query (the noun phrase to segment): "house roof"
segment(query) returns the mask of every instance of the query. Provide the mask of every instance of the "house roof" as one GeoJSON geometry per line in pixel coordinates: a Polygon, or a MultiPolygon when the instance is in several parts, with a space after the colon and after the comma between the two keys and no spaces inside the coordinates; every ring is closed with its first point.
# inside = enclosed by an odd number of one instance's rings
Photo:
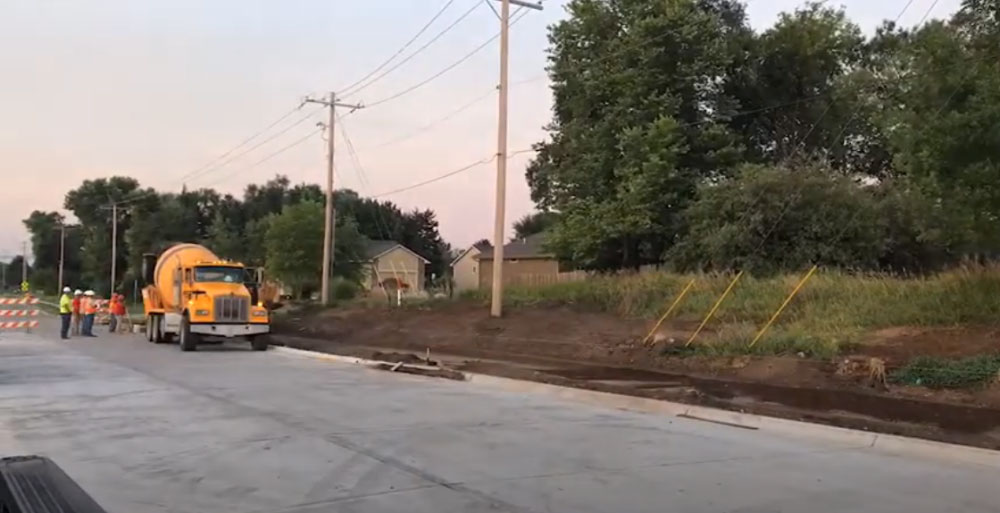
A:
{"type": "Polygon", "coordinates": [[[395,241],[389,240],[369,240],[366,245],[365,252],[365,256],[368,261],[376,259],[398,247],[412,254],[423,261],[425,264],[429,264],[430,261],[403,245],[395,241]]]}
{"type": "MultiPolygon", "coordinates": [[[[504,260],[521,259],[546,259],[556,257],[553,253],[545,249],[546,234],[542,233],[538,233],[525,238],[516,240],[504,245],[504,260]]],[[[492,252],[486,251],[479,255],[479,260],[492,260],[493,256],[492,252]]]]}
{"type": "Polygon", "coordinates": [[[453,266],[461,260],[468,254],[474,250],[477,250],[479,254],[492,250],[492,244],[484,240],[476,243],[470,246],[458,255],[449,265],[453,266]]]}

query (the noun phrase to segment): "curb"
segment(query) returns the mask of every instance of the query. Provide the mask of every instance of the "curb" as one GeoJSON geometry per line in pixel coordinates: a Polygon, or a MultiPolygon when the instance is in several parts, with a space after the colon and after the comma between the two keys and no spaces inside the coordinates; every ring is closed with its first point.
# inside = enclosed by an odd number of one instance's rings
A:
{"type": "MultiPolygon", "coordinates": [[[[614,409],[673,416],[722,424],[740,428],[796,437],[804,437],[865,448],[890,455],[906,455],[954,463],[972,464],[1000,469],[1000,451],[837,427],[673,402],[513,379],[475,373],[461,372],[469,383],[513,392],[542,394],[559,399],[614,409]]],[[[274,345],[271,350],[284,354],[337,363],[371,367],[389,362],[336,355],[274,345]]]]}

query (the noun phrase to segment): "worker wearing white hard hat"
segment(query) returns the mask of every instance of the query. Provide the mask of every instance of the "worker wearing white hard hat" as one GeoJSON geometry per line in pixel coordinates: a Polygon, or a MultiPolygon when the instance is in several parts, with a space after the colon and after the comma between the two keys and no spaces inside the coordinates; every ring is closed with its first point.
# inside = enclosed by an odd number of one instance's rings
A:
{"type": "Polygon", "coordinates": [[[76,289],[73,294],[72,307],[72,336],[80,336],[81,332],[81,327],[83,315],[81,310],[83,293],[81,289],[76,289]]]}
{"type": "Polygon", "coordinates": [[[61,339],[68,339],[72,317],[72,299],[70,296],[71,289],[69,287],[65,287],[59,301],[59,310],[61,323],[60,332],[61,339]]]}
{"type": "Polygon", "coordinates": [[[93,327],[96,316],[97,308],[97,301],[94,293],[91,289],[84,292],[84,296],[81,305],[81,310],[84,317],[83,318],[82,335],[88,337],[97,337],[93,333],[93,327]]]}

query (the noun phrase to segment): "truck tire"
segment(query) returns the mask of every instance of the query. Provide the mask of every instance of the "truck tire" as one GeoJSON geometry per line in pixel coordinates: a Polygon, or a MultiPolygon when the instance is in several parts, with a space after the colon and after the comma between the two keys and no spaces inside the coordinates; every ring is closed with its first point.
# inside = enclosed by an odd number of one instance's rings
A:
{"type": "Polygon", "coordinates": [[[152,342],[159,344],[164,342],[163,331],[163,317],[160,315],[153,315],[152,317],[153,337],[152,342]]]}
{"type": "Polygon", "coordinates": [[[189,319],[186,313],[182,316],[180,331],[180,344],[181,350],[187,352],[194,351],[197,349],[198,335],[191,332],[189,319]]]}
{"type": "Polygon", "coordinates": [[[153,315],[147,315],[145,325],[145,332],[147,341],[151,343],[154,341],[154,333],[155,323],[153,315]]]}
{"type": "Polygon", "coordinates": [[[252,335],[247,337],[253,351],[265,351],[268,349],[269,345],[268,337],[265,335],[252,335]]]}

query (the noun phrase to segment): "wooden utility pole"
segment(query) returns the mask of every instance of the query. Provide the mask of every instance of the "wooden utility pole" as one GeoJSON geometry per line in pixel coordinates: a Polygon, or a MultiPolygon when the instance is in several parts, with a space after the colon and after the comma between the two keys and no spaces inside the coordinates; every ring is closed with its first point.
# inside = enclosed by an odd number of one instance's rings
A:
{"type": "Polygon", "coordinates": [[[117,249],[117,234],[118,216],[117,203],[112,203],[112,239],[111,262],[111,270],[109,292],[109,298],[115,292],[117,249]]]}
{"type": "Polygon", "coordinates": [[[64,267],[65,245],[65,225],[60,224],[60,252],[59,257],[58,280],[58,286],[57,290],[61,295],[64,284],[64,267]]]}
{"type": "Polygon", "coordinates": [[[509,48],[510,5],[514,4],[523,7],[541,10],[542,6],[518,0],[501,0],[500,27],[500,72],[499,95],[498,138],[494,235],[493,239],[494,253],[493,257],[492,280],[491,315],[495,317],[502,317],[503,285],[503,255],[505,216],[506,168],[508,154],[507,149],[508,115],[508,72],[509,48]]]}
{"type": "Polygon", "coordinates": [[[324,235],[321,287],[321,301],[324,306],[329,305],[330,297],[330,290],[329,285],[333,260],[333,247],[335,239],[335,229],[336,213],[333,201],[335,140],[336,107],[343,107],[355,110],[362,108],[360,104],[355,105],[338,103],[335,92],[331,92],[328,100],[307,98],[304,102],[322,104],[329,108],[329,120],[327,124],[327,172],[325,194],[325,212],[324,235]]]}
{"type": "Polygon", "coordinates": [[[22,242],[22,288],[23,284],[27,283],[28,274],[27,255],[27,241],[22,242]]]}
{"type": "MultiPolygon", "coordinates": [[[[111,256],[110,275],[109,296],[114,293],[117,274],[117,244],[118,238],[117,234],[118,230],[118,206],[119,202],[111,202],[110,206],[100,207],[104,210],[111,210],[111,240],[111,256]]],[[[127,210],[132,207],[126,207],[127,210]]]]}

